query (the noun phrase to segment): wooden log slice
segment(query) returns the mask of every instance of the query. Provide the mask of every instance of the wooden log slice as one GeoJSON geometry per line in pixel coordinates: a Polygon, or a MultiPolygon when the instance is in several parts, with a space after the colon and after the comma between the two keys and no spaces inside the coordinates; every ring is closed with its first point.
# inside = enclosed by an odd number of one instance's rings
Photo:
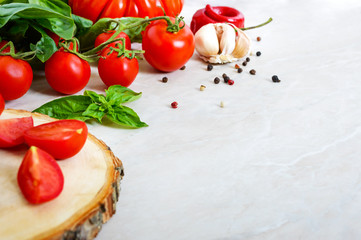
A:
{"type": "MultiPolygon", "coordinates": [[[[64,188],[61,194],[55,199],[49,202],[38,205],[29,204],[23,196],[17,184],[17,172],[24,155],[28,148],[25,144],[11,149],[0,149],[0,239],[14,240],[25,239],[60,239],[64,240],[73,239],[93,239],[107,220],[115,213],[115,208],[118,198],[120,181],[123,175],[123,168],[122,163],[101,140],[89,134],[83,149],[74,157],[64,160],[58,161],[64,175],[64,188]]],[[[34,126],[55,120],[45,115],[19,110],[6,109],[1,115],[0,119],[23,117],[32,115],[34,120],[34,126]]]]}

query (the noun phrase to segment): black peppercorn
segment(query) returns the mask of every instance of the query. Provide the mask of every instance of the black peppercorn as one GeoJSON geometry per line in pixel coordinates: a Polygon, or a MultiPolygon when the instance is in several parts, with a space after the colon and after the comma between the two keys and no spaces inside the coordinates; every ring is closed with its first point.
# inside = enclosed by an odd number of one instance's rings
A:
{"type": "Polygon", "coordinates": [[[272,77],[272,81],[275,82],[280,82],[280,80],[277,75],[273,75],[272,77]]]}
{"type": "Polygon", "coordinates": [[[241,64],[244,66],[247,66],[247,61],[245,61],[241,64]]]}
{"type": "Polygon", "coordinates": [[[185,70],[186,66],[183,66],[179,69],[181,70],[185,70]]]}
{"type": "Polygon", "coordinates": [[[254,75],[256,74],[256,70],[252,69],[251,71],[250,69],[250,74],[253,75],[254,75]]]}
{"type": "Polygon", "coordinates": [[[256,54],[256,56],[261,56],[261,52],[259,51],[257,51],[256,54]]]}
{"type": "Polygon", "coordinates": [[[167,77],[163,77],[162,80],[163,83],[167,83],[168,82],[168,78],[167,77]]]}
{"type": "Polygon", "coordinates": [[[207,71],[211,71],[213,69],[213,65],[209,64],[207,66],[207,71]]]}
{"type": "Polygon", "coordinates": [[[217,76],[214,80],[214,83],[217,84],[220,82],[220,78],[218,77],[217,76]]]}
{"type": "Polygon", "coordinates": [[[238,68],[237,71],[238,73],[242,73],[243,71],[243,69],[242,68],[238,68]]]}
{"type": "Polygon", "coordinates": [[[248,56],[246,59],[246,62],[250,62],[250,58],[248,56]]]}
{"type": "Polygon", "coordinates": [[[227,76],[224,77],[224,82],[226,83],[231,79],[227,76]]]}

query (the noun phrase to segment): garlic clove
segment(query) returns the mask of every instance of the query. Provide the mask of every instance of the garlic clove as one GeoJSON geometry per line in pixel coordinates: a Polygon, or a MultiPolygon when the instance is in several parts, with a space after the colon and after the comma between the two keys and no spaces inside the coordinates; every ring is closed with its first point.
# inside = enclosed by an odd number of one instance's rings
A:
{"type": "Polygon", "coordinates": [[[195,35],[195,46],[196,50],[200,55],[204,56],[217,55],[219,51],[219,43],[216,30],[213,24],[207,24],[198,30],[195,35]]]}
{"type": "Polygon", "coordinates": [[[243,31],[237,28],[235,28],[237,32],[236,43],[236,45],[233,52],[232,51],[232,56],[235,58],[241,58],[247,55],[250,51],[250,47],[251,43],[250,39],[247,34],[243,31]]]}
{"type": "Polygon", "coordinates": [[[222,23],[220,24],[216,24],[217,33],[221,32],[220,40],[219,45],[221,53],[221,55],[225,55],[232,54],[233,50],[234,51],[236,44],[236,40],[235,42],[236,36],[236,32],[234,28],[228,24],[222,23]]]}

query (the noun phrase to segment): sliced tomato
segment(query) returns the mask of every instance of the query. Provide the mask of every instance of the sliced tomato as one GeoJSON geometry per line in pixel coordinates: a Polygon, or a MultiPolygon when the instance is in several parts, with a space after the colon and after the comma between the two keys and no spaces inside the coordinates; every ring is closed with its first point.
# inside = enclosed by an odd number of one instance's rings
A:
{"type": "Polygon", "coordinates": [[[29,146],[36,146],[44,150],[50,154],[57,159],[62,159],[69,158],[77,154],[81,150],[85,143],[87,138],[88,130],[86,125],[84,122],[77,120],[61,120],[39,125],[28,130],[24,133],[25,141],[29,146]]]}
{"type": "Polygon", "coordinates": [[[55,198],[62,192],[64,184],[64,177],[60,167],[56,161],[53,156],[41,149],[34,146],[32,146],[26,153],[20,166],[17,177],[18,184],[24,196],[30,203],[34,204],[38,204],[42,203],[47,202],[55,198]]]}
{"type": "Polygon", "coordinates": [[[34,126],[33,122],[33,118],[31,116],[29,117],[17,118],[5,119],[1,119],[0,122],[0,148],[7,148],[19,145],[23,143],[24,143],[24,132],[34,126]]]}
{"type": "Polygon", "coordinates": [[[1,94],[0,95],[0,116],[3,111],[5,107],[5,102],[1,94]]]}

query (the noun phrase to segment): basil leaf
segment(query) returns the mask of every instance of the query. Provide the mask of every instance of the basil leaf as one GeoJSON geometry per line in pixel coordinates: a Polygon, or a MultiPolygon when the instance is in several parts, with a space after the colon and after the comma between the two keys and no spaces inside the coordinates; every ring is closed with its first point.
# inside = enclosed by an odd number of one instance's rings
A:
{"type": "Polygon", "coordinates": [[[125,106],[117,106],[119,107],[114,107],[112,112],[108,112],[107,117],[110,120],[117,124],[134,128],[146,127],[148,125],[140,120],[139,116],[130,108],[125,106]]]}
{"type": "Polygon", "coordinates": [[[100,123],[105,114],[101,109],[101,108],[102,107],[95,103],[93,103],[88,106],[88,107],[82,114],[83,116],[92,118],[97,119],[100,123]]]}
{"type": "Polygon", "coordinates": [[[84,34],[89,31],[89,30],[93,24],[94,23],[90,20],[76,15],[72,14],[72,17],[76,25],[76,36],[80,36],[84,34]]]}
{"type": "Polygon", "coordinates": [[[38,50],[36,54],[37,58],[43,62],[44,62],[50,58],[58,49],[53,39],[49,36],[47,34],[42,28],[33,24],[32,27],[38,31],[41,34],[42,38],[35,44],[37,45],[31,44],[30,45],[31,50],[38,50]]]}
{"type": "Polygon", "coordinates": [[[134,101],[140,98],[142,94],[141,92],[139,93],[137,93],[128,88],[124,87],[120,85],[112,85],[114,86],[110,86],[106,91],[105,89],[106,95],[106,100],[112,105],[118,106],[122,103],[124,103],[134,101]]]}
{"type": "Polygon", "coordinates": [[[32,111],[35,112],[42,113],[54,118],[61,119],[76,119],[84,121],[92,118],[90,117],[81,115],[86,111],[88,107],[92,102],[91,98],[87,96],[77,95],[72,95],[74,96],[69,96],[57,99],[49,102],[32,111]]]}
{"type": "MultiPolygon", "coordinates": [[[[132,43],[133,42],[137,42],[141,43],[142,41],[142,34],[141,34],[149,24],[149,22],[144,22],[144,23],[139,25],[139,26],[126,29],[124,31],[129,37],[132,43]]],[[[129,17],[124,17],[122,18],[121,18],[116,19],[122,23],[120,24],[127,25],[133,24],[135,23],[144,20],[143,18],[129,17]]]]}
{"type": "MultiPolygon", "coordinates": [[[[101,102],[100,98],[102,95],[96,93],[96,92],[88,90],[85,90],[84,92],[84,96],[87,96],[91,98],[93,102],[98,103],[102,103],[102,100],[101,102]]],[[[104,99],[104,96],[103,97],[104,99]]]]}
{"type": "Polygon", "coordinates": [[[39,5],[40,6],[51,9],[63,15],[71,17],[71,9],[69,5],[60,0],[28,0],[28,3],[31,4],[39,5]]]}
{"type": "Polygon", "coordinates": [[[80,44],[81,50],[88,50],[94,48],[95,40],[98,35],[104,32],[104,29],[108,29],[110,26],[110,22],[111,18],[101,18],[95,23],[94,23],[86,33],[79,36],[78,37],[80,44]]]}
{"type": "MultiPolygon", "coordinates": [[[[45,28],[50,30],[55,33],[60,37],[65,39],[69,39],[73,37],[75,30],[75,24],[73,19],[69,16],[64,15],[58,12],[59,7],[53,10],[51,8],[34,4],[20,3],[10,3],[8,4],[0,5],[0,28],[1,28],[12,19],[22,18],[27,19],[35,20],[38,24],[45,28]]],[[[51,0],[58,3],[63,2],[61,1],[51,0]]]]}

